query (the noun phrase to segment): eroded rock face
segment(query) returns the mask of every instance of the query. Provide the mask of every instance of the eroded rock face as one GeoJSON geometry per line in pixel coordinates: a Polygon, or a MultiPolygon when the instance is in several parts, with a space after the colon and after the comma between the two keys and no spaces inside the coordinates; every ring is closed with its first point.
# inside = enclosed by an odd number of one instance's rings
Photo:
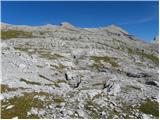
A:
{"type": "Polygon", "coordinates": [[[102,28],[79,28],[67,23],[63,23],[59,26],[51,25],[33,27],[29,26],[18,26],[6,24],[2,25],[2,55],[2,81],[1,85],[2,91],[1,95],[2,105],[2,118],[67,118],[65,119],[74,118],[144,118],[158,118],[158,90],[159,92],[158,67],[159,61],[157,48],[152,44],[142,42],[118,26],[112,25],[102,28]],[[10,32],[15,32],[14,37],[7,33],[10,32]]]}

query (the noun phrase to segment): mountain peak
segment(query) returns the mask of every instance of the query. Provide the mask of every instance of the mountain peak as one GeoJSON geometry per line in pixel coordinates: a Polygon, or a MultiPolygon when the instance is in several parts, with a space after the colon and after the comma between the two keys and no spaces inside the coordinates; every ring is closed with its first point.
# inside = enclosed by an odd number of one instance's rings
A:
{"type": "Polygon", "coordinates": [[[121,32],[127,34],[128,34],[128,32],[124,30],[120,27],[114,24],[112,24],[106,27],[109,31],[116,32],[121,32]]]}
{"type": "Polygon", "coordinates": [[[60,23],[60,26],[64,28],[71,28],[75,27],[71,24],[67,22],[64,22],[60,23]]]}
{"type": "Polygon", "coordinates": [[[159,41],[159,36],[155,36],[157,37],[154,37],[153,42],[154,43],[156,44],[157,43],[158,45],[159,41]]]}

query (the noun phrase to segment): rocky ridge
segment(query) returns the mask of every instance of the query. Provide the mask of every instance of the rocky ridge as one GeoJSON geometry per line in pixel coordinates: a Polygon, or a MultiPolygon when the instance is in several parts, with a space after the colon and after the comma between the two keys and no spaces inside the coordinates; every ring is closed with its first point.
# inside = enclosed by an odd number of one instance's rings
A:
{"type": "Polygon", "coordinates": [[[1,33],[2,39],[1,43],[2,73],[1,93],[2,107],[2,118],[83,118],[158,118],[158,94],[159,88],[158,71],[159,67],[158,50],[158,42],[154,43],[144,43],[137,38],[116,25],[110,25],[106,27],[96,28],[79,28],[65,22],[59,25],[29,26],[19,26],[7,24],[1,24],[1,33]]]}

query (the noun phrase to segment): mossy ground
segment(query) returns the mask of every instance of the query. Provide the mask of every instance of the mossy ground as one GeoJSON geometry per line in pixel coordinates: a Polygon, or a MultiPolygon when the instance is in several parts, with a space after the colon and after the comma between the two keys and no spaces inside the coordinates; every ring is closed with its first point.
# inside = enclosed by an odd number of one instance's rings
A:
{"type": "Polygon", "coordinates": [[[43,49],[33,48],[30,47],[32,46],[27,46],[25,47],[13,47],[17,50],[22,51],[29,54],[30,55],[37,54],[40,58],[44,58],[49,60],[62,58],[64,57],[59,54],[55,54],[57,53],[53,54],[52,55],[51,51],[43,49]],[[29,51],[31,49],[34,51],[29,51]]]}
{"type": "Polygon", "coordinates": [[[120,116],[124,116],[122,117],[126,119],[131,119],[131,116],[133,116],[133,109],[137,109],[135,106],[135,108],[129,104],[127,103],[121,103],[122,105],[123,106],[119,107],[120,111],[117,111],[116,108],[111,109],[107,107],[98,105],[98,104],[94,102],[94,100],[99,99],[101,99],[103,97],[108,97],[106,96],[101,93],[99,94],[98,94],[92,99],[90,99],[86,100],[86,103],[84,105],[85,110],[87,110],[87,115],[88,113],[89,118],[94,119],[102,119],[102,117],[101,113],[104,112],[105,112],[107,116],[104,117],[108,119],[113,119],[115,115],[116,116],[118,117],[116,118],[120,118],[120,116]]]}
{"type": "Polygon", "coordinates": [[[150,114],[158,118],[159,118],[159,103],[155,101],[148,100],[144,102],[140,105],[139,110],[142,112],[146,114],[150,114]]]}
{"type": "Polygon", "coordinates": [[[127,86],[123,87],[124,92],[128,92],[127,93],[131,91],[136,90],[140,91],[142,89],[136,86],[130,85],[125,85],[127,86]]]}
{"type": "Polygon", "coordinates": [[[116,58],[106,56],[102,57],[95,56],[91,56],[91,60],[94,60],[95,62],[91,67],[98,69],[102,67],[103,63],[102,65],[102,61],[106,63],[110,63],[112,67],[117,68],[115,67],[119,67],[118,63],[116,63],[116,58]]]}
{"type": "Polygon", "coordinates": [[[56,65],[52,65],[51,63],[50,67],[51,65],[51,69],[52,67],[55,68],[61,72],[64,71],[62,70],[68,66],[66,66],[64,65],[60,63],[61,64],[56,65]]]}
{"type": "Polygon", "coordinates": [[[100,119],[101,118],[100,113],[104,110],[101,108],[95,103],[91,100],[87,100],[85,105],[84,106],[85,110],[87,110],[87,112],[90,117],[90,118],[95,119],[100,119]]]}
{"type": "Polygon", "coordinates": [[[38,51],[38,53],[41,58],[52,59],[62,58],[64,56],[62,56],[58,54],[53,54],[52,56],[51,52],[47,51],[38,51]]]}
{"type": "Polygon", "coordinates": [[[121,111],[119,112],[118,113],[115,107],[113,110],[109,110],[109,114],[108,119],[113,119],[115,115],[119,118],[121,117],[119,116],[123,116],[124,119],[134,119],[130,117],[130,115],[133,116],[133,112],[132,114],[133,110],[133,109],[137,109],[133,107],[128,103],[122,103],[124,102],[120,103],[123,105],[120,107],[121,111]]]}
{"type": "Polygon", "coordinates": [[[18,89],[16,88],[11,88],[7,85],[1,84],[1,93],[10,91],[14,91],[18,89]]]}
{"type": "Polygon", "coordinates": [[[1,115],[2,119],[10,119],[16,116],[19,118],[23,119],[30,118],[38,118],[40,117],[33,115],[35,116],[27,116],[27,112],[33,107],[41,108],[43,107],[43,103],[37,99],[34,99],[34,96],[38,93],[27,93],[23,96],[17,97],[15,97],[6,101],[2,101],[2,105],[14,105],[14,107],[10,109],[6,110],[6,108],[3,108],[1,112],[1,115]]]}
{"type": "Polygon", "coordinates": [[[4,40],[14,38],[32,38],[33,37],[31,32],[27,32],[18,30],[10,30],[6,31],[1,31],[1,39],[4,40]]]}
{"type": "Polygon", "coordinates": [[[142,60],[146,59],[150,60],[154,63],[158,65],[159,65],[159,58],[156,56],[152,54],[148,54],[143,51],[137,50],[132,50],[131,48],[127,48],[128,50],[128,54],[132,55],[133,54],[138,55],[142,60]]]}
{"type": "Polygon", "coordinates": [[[31,93],[24,93],[24,96],[17,96],[13,98],[4,100],[1,101],[1,105],[3,106],[1,109],[1,118],[4,119],[10,119],[14,117],[18,117],[20,119],[38,119],[40,116],[34,114],[28,115],[27,114],[31,109],[32,108],[37,108],[39,110],[45,108],[46,108],[47,105],[51,104],[55,104],[57,108],[58,107],[59,107],[61,102],[64,102],[64,99],[60,96],[54,94],[44,93],[46,92],[42,92],[36,93],[38,92],[33,92],[31,93]],[[43,96],[47,97],[45,99],[47,100],[43,101],[42,101],[36,97],[34,97],[38,95],[39,96],[43,96]],[[10,105],[15,105],[10,109],[5,109],[10,105]]]}
{"type": "Polygon", "coordinates": [[[150,60],[154,63],[158,65],[159,65],[159,58],[156,56],[152,54],[147,54],[142,52],[138,54],[144,58],[146,58],[150,60]]]}

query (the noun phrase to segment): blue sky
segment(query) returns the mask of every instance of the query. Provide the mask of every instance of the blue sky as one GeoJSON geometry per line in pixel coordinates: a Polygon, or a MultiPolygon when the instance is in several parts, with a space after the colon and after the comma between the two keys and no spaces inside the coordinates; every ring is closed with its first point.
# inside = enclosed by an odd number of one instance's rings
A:
{"type": "Polygon", "coordinates": [[[2,14],[2,22],[12,24],[23,25],[21,24],[30,25],[34,25],[55,24],[59,24],[62,22],[68,22],[76,26],[81,27],[101,27],[106,26],[110,24],[114,24],[118,25],[130,33],[147,42],[148,42],[153,39],[154,36],[158,35],[158,25],[159,27],[158,18],[158,2],[154,1],[140,1],[142,2],[135,1],[131,2],[127,1],[119,2],[113,2],[106,1],[96,2],[63,2],[49,1],[44,2],[42,1],[37,2],[29,1],[23,2],[25,1],[19,1],[9,2],[9,1],[2,2],[2,8],[1,10],[2,14]]]}

